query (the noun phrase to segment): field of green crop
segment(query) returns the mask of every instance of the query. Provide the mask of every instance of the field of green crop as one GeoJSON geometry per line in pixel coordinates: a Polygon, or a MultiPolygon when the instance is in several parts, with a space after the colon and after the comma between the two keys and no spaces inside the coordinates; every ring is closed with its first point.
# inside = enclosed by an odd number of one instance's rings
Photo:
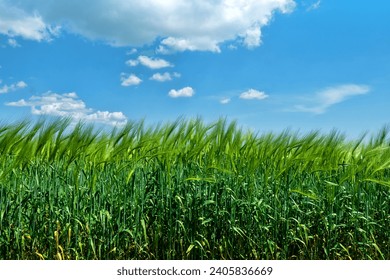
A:
{"type": "Polygon", "coordinates": [[[125,127],[108,132],[83,124],[73,125],[69,119],[51,121],[25,122],[0,125],[0,259],[293,259],[390,259],[390,142],[386,126],[375,136],[348,141],[338,132],[325,134],[314,132],[303,135],[289,131],[278,134],[256,134],[242,130],[234,122],[230,123],[222,119],[212,124],[206,124],[200,119],[178,121],[161,125],[147,126],[140,121],[128,123],[125,127]]]}

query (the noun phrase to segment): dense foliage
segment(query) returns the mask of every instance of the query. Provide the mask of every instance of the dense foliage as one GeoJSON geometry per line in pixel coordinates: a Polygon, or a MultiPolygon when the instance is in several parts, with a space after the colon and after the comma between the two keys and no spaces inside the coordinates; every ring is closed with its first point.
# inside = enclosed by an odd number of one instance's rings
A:
{"type": "Polygon", "coordinates": [[[318,132],[301,135],[289,131],[279,134],[256,134],[239,129],[236,124],[221,120],[207,125],[200,120],[179,120],[173,123],[148,127],[141,122],[130,122],[124,127],[107,132],[81,123],[75,125],[68,119],[54,121],[24,122],[0,125],[0,259],[390,259],[390,144],[387,127],[370,139],[363,137],[356,141],[346,141],[341,134],[334,132],[324,135],[318,132]]]}

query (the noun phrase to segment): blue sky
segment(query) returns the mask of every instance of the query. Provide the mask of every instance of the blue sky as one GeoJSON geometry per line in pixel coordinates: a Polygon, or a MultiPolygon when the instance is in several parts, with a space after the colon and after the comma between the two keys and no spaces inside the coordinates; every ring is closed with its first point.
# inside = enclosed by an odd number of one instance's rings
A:
{"type": "Polygon", "coordinates": [[[75,119],[109,125],[124,125],[127,121],[144,119],[149,123],[172,121],[181,116],[190,117],[200,116],[208,123],[222,117],[237,121],[240,126],[258,131],[281,131],[287,128],[304,132],[318,129],[325,132],[335,128],[351,137],[356,137],[365,131],[374,131],[390,123],[390,44],[388,12],[390,8],[388,1],[284,0],[221,0],[211,1],[147,0],[143,1],[121,0],[52,1],[0,0],[0,120],[11,121],[42,116],[71,116],[75,119]]]}

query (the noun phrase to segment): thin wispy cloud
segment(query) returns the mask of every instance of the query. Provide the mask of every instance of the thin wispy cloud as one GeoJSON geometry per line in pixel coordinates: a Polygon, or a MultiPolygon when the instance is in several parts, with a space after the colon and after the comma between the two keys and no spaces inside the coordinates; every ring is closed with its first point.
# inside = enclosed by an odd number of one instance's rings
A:
{"type": "Polygon", "coordinates": [[[121,112],[116,112],[100,111],[89,108],[86,105],[74,92],[62,94],[53,93],[49,92],[40,96],[31,96],[28,100],[22,99],[18,101],[6,103],[7,106],[20,107],[30,107],[32,115],[45,115],[63,117],[72,117],[75,121],[81,120],[101,123],[116,126],[121,126],[127,124],[127,117],[121,112]]]}
{"type": "Polygon", "coordinates": [[[239,97],[240,99],[253,100],[263,100],[268,98],[269,96],[264,93],[264,92],[253,89],[249,89],[248,91],[241,93],[239,97]]]}
{"type": "MultiPolygon", "coordinates": [[[[26,88],[27,86],[27,84],[23,81],[19,81],[19,82],[9,85],[5,85],[1,87],[0,88],[0,94],[4,94],[15,91],[21,89],[26,88]]],[[[1,81],[0,83],[1,85],[1,81]]]]}
{"type": "Polygon", "coordinates": [[[220,99],[220,103],[224,105],[229,104],[231,102],[231,98],[222,98],[224,99],[220,99]]]}
{"type": "Polygon", "coordinates": [[[46,0],[17,0],[17,5],[11,1],[0,0],[0,33],[40,41],[52,37],[53,30],[52,26],[59,24],[69,32],[78,34],[93,40],[102,40],[116,46],[143,46],[155,42],[159,43],[161,51],[206,51],[219,52],[221,43],[234,40],[241,41],[244,46],[251,48],[259,46],[261,42],[261,29],[271,21],[275,12],[288,13],[292,11],[296,5],[293,0],[252,0],[242,1],[220,0],[211,2],[204,0],[173,1],[137,0],[109,0],[77,1],[59,0],[51,2],[49,8],[46,0]]]}
{"type": "Polygon", "coordinates": [[[121,85],[125,87],[134,86],[138,85],[142,83],[142,79],[133,74],[128,74],[122,73],[121,76],[121,85]]]}
{"type": "Polygon", "coordinates": [[[133,48],[125,53],[127,54],[125,55],[132,55],[138,52],[139,51],[135,48],[133,48]]]}
{"type": "Polygon", "coordinates": [[[321,0],[319,0],[316,2],[311,4],[307,9],[307,11],[312,11],[320,8],[321,4],[321,0]]]}
{"type": "Polygon", "coordinates": [[[169,96],[173,98],[186,97],[192,97],[195,93],[194,89],[191,87],[186,87],[178,90],[172,89],[168,94],[169,96]]]}
{"type": "Polygon", "coordinates": [[[9,46],[14,47],[12,48],[20,47],[20,45],[15,39],[11,38],[7,40],[7,42],[9,46]]]}
{"type": "Polygon", "coordinates": [[[352,97],[357,96],[368,94],[371,90],[369,86],[365,85],[348,84],[332,87],[330,87],[319,92],[310,98],[306,98],[306,104],[300,104],[295,106],[295,111],[303,112],[307,112],[317,114],[323,114],[332,106],[345,101],[352,97]]]}

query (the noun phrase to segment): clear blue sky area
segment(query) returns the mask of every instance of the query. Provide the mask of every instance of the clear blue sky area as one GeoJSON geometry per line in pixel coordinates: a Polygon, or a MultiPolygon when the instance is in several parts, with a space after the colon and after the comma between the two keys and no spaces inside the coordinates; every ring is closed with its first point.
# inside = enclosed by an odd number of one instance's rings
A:
{"type": "Polygon", "coordinates": [[[175,1],[150,0],[140,1],[122,0],[54,1],[0,0],[0,119],[7,122],[42,116],[71,116],[76,121],[81,120],[109,126],[123,126],[127,121],[144,119],[149,123],[172,121],[181,116],[190,117],[200,116],[208,123],[222,117],[237,121],[240,126],[260,132],[280,132],[287,128],[304,132],[314,130],[329,131],[334,128],[353,138],[365,131],[374,132],[390,122],[390,38],[389,1],[284,0],[210,1],[201,0],[175,1]]]}

